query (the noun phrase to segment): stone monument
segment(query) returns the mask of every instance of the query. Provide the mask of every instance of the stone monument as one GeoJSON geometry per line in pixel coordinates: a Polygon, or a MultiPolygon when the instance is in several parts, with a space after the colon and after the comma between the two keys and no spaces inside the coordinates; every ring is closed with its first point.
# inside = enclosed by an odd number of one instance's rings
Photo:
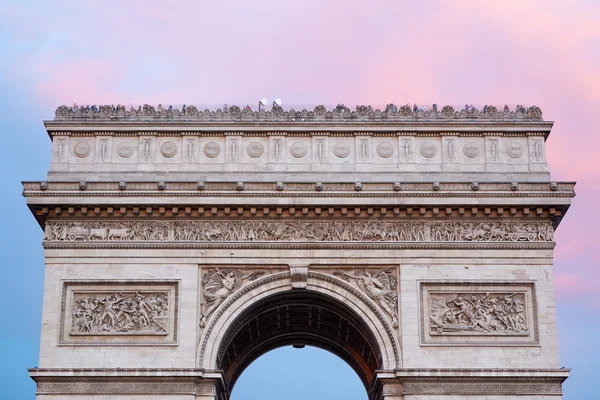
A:
{"type": "Polygon", "coordinates": [[[58,107],[54,120],[44,122],[53,144],[50,169],[45,181],[23,182],[26,202],[43,230],[46,268],[39,368],[30,369],[39,400],[193,400],[227,400],[238,377],[251,362],[269,350],[286,345],[312,345],[332,352],[347,362],[363,381],[369,400],[500,399],[559,399],[569,370],[559,368],[552,269],[555,231],[574,196],[574,182],[552,182],[546,163],[545,142],[554,123],[543,120],[539,107],[497,108],[493,106],[431,109],[389,104],[383,111],[369,106],[285,110],[280,107],[258,111],[234,106],[202,111],[195,107],[112,106],[58,107]]]}

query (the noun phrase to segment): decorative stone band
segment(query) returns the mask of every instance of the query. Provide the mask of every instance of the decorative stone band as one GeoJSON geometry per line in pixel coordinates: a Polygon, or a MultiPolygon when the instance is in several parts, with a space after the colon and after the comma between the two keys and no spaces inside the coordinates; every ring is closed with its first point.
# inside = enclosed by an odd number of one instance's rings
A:
{"type": "Polygon", "coordinates": [[[505,378],[492,381],[484,379],[463,380],[451,381],[441,381],[436,379],[417,381],[405,381],[403,384],[403,394],[409,395],[482,395],[486,394],[493,395],[558,395],[562,394],[562,385],[561,380],[553,379],[546,379],[534,382],[505,378]]]}
{"type": "Polygon", "coordinates": [[[496,220],[476,221],[453,220],[426,222],[366,220],[331,220],[327,221],[307,220],[274,221],[264,220],[222,220],[200,221],[124,221],[120,222],[104,221],[63,221],[51,220],[46,223],[45,241],[78,243],[95,242],[129,242],[133,241],[156,242],[308,242],[489,242],[554,242],[554,230],[550,222],[500,222],[496,220]]]}
{"type": "Polygon", "coordinates": [[[171,371],[165,371],[167,376],[151,376],[138,377],[113,375],[109,377],[95,376],[63,376],[59,377],[35,376],[35,370],[30,370],[32,377],[36,381],[37,387],[36,394],[41,395],[152,395],[216,395],[220,388],[217,380],[200,378],[201,372],[191,370],[189,376],[168,376],[171,371]]]}
{"type": "Polygon", "coordinates": [[[527,108],[520,105],[511,111],[507,105],[501,110],[494,106],[486,105],[479,109],[471,106],[455,110],[450,104],[439,108],[436,106],[423,108],[417,106],[388,104],[383,110],[364,105],[356,106],[354,112],[342,104],[328,111],[324,105],[319,105],[310,111],[305,108],[299,112],[293,109],[285,110],[280,106],[274,107],[269,111],[254,111],[246,107],[242,108],[236,105],[228,106],[211,111],[207,109],[203,110],[193,105],[178,108],[147,105],[129,108],[120,105],[77,106],[71,107],[63,105],[58,107],[55,112],[55,121],[85,121],[90,119],[114,121],[156,121],[175,122],[196,121],[211,124],[238,121],[247,123],[268,121],[279,122],[329,121],[337,123],[344,122],[363,122],[371,120],[376,122],[415,120],[494,120],[515,120],[542,121],[542,110],[534,105],[527,108]]]}
{"type": "Polygon", "coordinates": [[[86,182],[85,191],[81,189],[80,182],[51,182],[25,181],[23,185],[25,196],[68,196],[70,191],[78,196],[91,195],[97,196],[99,192],[118,193],[122,196],[132,192],[137,196],[151,195],[190,196],[194,193],[204,196],[214,196],[221,193],[231,196],[242,196],[257,195],[262,192],[269,196],[293,196],[297,193],[303,196],[313,193],[323,198],[330,194],[340,195],[345,193],[354,197],[392,195],[396,197],[409,195],[414,196],[425,192],[429,196],[447,197],[484,196],[511,197],[538,197],[555,196],[573,197],[575,182],[554,182],[555,186],[550,182],[480,182],[477,191],[472,190],[472,182],[438,182],[439,187],[434,188],[433,182],[362,182],[361,192],[357,193],[354,182],[323,182],[323,190],[315,191],[315,182],[281,182],[282,188],[277,188],[277,182],[244,182],[243,192],[238,190],[237,182],[166,182],[164,190],[158,188],[159,182],[126,182],[126,190],[120,189],[120,182],[86,182]]]}
{"type": "Polygon", "coordinates": [[[388,395],[433,395],[438,396],[479,395],[562,395],[562,384],[569,375],[570,369],[401,369],[394,371],[382,371],[378,373],[378,382],[377,386],[382,393],[388,395]]]}
{"type": "MultiPolygon", "coordinates": [[[[155,395],[217,395],[223,390],[220,386],[220,373],[193,369],[30,369],[30,375],[37,385],[38,395],[155,395]]],[[[401,370],[378,372],[378,383],[374,389],[385,395],[542,395],[562,395],[562,384],[569,374],[569,369],[515,369],[511,370],[501,369],[457,369],[451,370],[425,369],[401,370]]]]}
{"type": "Polygon", "coordinates": [[[62,381],[53,381],[47,382],[43,379],[37,382],[37,394],[67,394],[72,395],[97,394],[110,394],[119,395],[128,394],[132,395],[155,394],[215,394],[215,386],[197,385],[193,379],[176,379],[148,381],[147,379],[124,378],[117,381],[110,379],[91,379],[83,381],[80,379],[70,379],[62,381]]]}

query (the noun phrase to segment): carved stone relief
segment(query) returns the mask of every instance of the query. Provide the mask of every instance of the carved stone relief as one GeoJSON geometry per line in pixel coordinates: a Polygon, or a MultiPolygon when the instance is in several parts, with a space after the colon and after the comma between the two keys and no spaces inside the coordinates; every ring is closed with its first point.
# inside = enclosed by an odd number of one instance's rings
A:
{"type": "Polygon", "coordinates": [[[431,335],[473,334],[486,334],[511,335],[528,334],[528,325],[525,313],[525,293],[514,292],[516,293],[430,293],[430,321],[431,335]]]}
{"type": "Polygon", "coordinates": [[[147,139],[143,141],[143,157],[144,161],[149,161],[150,157],[150,140],[147,139]]]}
{"type": "Polygon", "coordinates": [[[273,145],[273,152],[274,160],[276,161],[280,161],[281,159],[281,139],[275,139],[273,145]]]}
{"type": "Polygon", "coordinates": [[[80,158],[85,158],[89,155],[91,151],[91,147],[89,143],[85,142],[79,142],[77,143],[76,143],[73,150],[75,155],[80,158]]]}
{"type": "Polygon", "coordinates": [[[106,161],[107,157],[108,147],[108,140],[104,139],[100,141],[100,160],[102,161],[106,161]]]}
{"type": "Polygon", "coordinates": [[[174,344],[177,338],[178,288],[177,281],[69,281],[64,283],[61,310],[60,344],[110,345],[119,344],[141,344],[145,343],[174,344]]]}
{"type": "Polygon", "coordinates": [[[223,302],[226,298],[239,289],[246,283],[252,281],[265,274],[262,270],[252,272],[226,269],[221,270],[217,268],[205,272],[202,277],[202,289],[203,297],[201,309],[200,323],[200,327],[204,328],[208,318],[223,302]]]}
{"type": "Polygon", "coordinates": [[[422,344],[444,343],[449,344],[489,344],[532,344],[537,342],[537,313],[533,283],[479,282],[451,282],[421,283],[421,324],[422,344]]]}
{"type": "Polygon", "coordinates": [[[92,119],[145,121],[155,119],[169,118],[169,120],[226,121],[241,119],[252,121],[285,121],[296,122],[309,120],[321,120],[325,117],[332,118],[341,123],[347,122],[356,122],[356,118],[379,120],[383,118],[394,121],[404,121],[408,118],[417,120],[446,119],[509,120],[542,120],[542,110],[535,105],[528,107],[518,106],[512,110],[506,105],[499,111],[498,107],[486,105],[480,109],[471,106],[455,110],[451,105],[443,106],[440,111],[436,105],[427,110],[420,107],[413,107],[409,105],[397,106],[389,103],[384,110],[377,109],[370,106],[358,106],[356,112],[352,111],[347,107],[341,105],[329,110],[322,105],[317,105],[310,113],[308,109],[298,110],[285,110],[280,106],[275,106],[269,111],[262,109],[257,111],[249,110],[241,111],[240,106],[231,106],[227,109],[208,110],[200,111],[195,105],[189,105],[181,108],[173,107],[166,109],[162,106],[155,107],[147,104],[136,108],[131,106],[128,111],[124,105],[90,105],[70,107],[63,105],[57,108],[55,112],[55,120],[80,120],[92,119]]]}
{"type": "Polygon", "coordinates": [[[523,147],[520,143],[516,142],[511,142],[513,143],[508,144],[506,150],[508,155],[513,158],[517,158],[521,157],[524,152],[524,148],[523,147]]]}
{"type": "Polygon", "coordinates": [[[469,158],[475,158],[480,154],[480,150],[478,146],[475,142],[467,142],[463,147],[463,153],[469,158]]]}
{"type": "Polygon", "coordinates": [[[376,149],[377,152],[380,157],[384,158],[388,158],[392,156],[394,152],[394,148],[391,143],[387,142],[381,142],[383,143],[379,143],[376,149]]]}
{"type": "Polygon", "coordinates": [[[334,154],[339,158],[344,158],[351,154],[351,146],[344,142],[339,142],[334,145],[333,150],[334,154]]]}
{"type": "Polygon", "coordinates": [[[494,162],[499,160],[498,145],[498,140],[496,139],[494,139],[490,141],[490,150],[491,160],[494,161],[494,162]]]}
{"type": "Polygon", "coordinates": [[[323,163],[325,155],[324,154],[324,140],[317,140],[317,158],[319,162],[319,163],[323,163]]]}
{"type": "Polygon", "coordinates": [[[263,155],[264,151],[264,147],[261,143],[257,141],[253,141],[248,145],[247,149],[247,153],[250,157],[255,158],[257,158],[263,155]]]}
{"type": "Polygon", "coordinates": [[[455,140],[451,139],[447,141],[447,149],[448,161],[451,162],[457,161],[456,160],[456,149],[455,140]]]}
{"type": "Polygon", "coordinates": [[[233,139],[235,140],[231,140],[229,148],[230,152],[229,154],[230,156],[230,161],[232,162],[236,162],[238,159],[238,145],[239,147],[238,140],[233,139]]]}
{"type": "Polygon", "coordinates": [[[194,141],[192,140],[187,140],[186,145],[186,157],[188,162],[192,162],[194,159],[194,141]]]}
{"type": "Polygon", "coordinates": [[[550,222],[525,223],[521,222],[477,222],[455,221],[420,222],[344,221],[331,221],[325,222],[309,220],[303,221],[292,220],[288,221],[250,220],[226,221],[221,220],[201,221],[176,221],[172,222],[144,221],[137,222],[131,221],[113,222],[91,221],[55,221],[51,220],[46,223],[45,240],[52,241],[162,241],[170,240],[181,241],[284,241],[307,242],[319,241],[350,242],[417,242],[550,242],[554,240],[554,231],[550,222]]]}
{"type": "Polygon", "coordinates": [[[437,153],[437,148],[434,143],[428,142],[426,142],[421,145],[419,150],[421,155],[426,158],[430,158],[434,157],[437,153]]]}
{"type": "Polygon", "coordinates": [[[214,141],[213,141],[206,143],[204,146],[203,151],[206,156],[210,158],[214,158],[218,156],[221,152],[221,148],[220,144],[214,141]]]}
{"type": "Polygon", "coordinates": [[[169,231],[169,224],[154,221],[138,222],[129,221],[121,222],[103,222],[99,221],[89,222],[78,222],[49,221],[46,225],[46,240],[87,241],[122,241],[129,240],[152,241],[160,241],[168,239],[169,231]]]}
{"type": "Polygon", "coordinates": [[[403,153],[403,158],[405,162],[410,162],[411,156],[411,144],[410,140],[404,140],[402,145],[403,153]]]}
{"type": "Polygon", "coordinates": [[[394,327],[398,328],[398,303],[397,276],[395,271],[391,269],[383,269],[377,270],[362,269],[349,272],[342,270],[332,273],[336,276],[344,280],[357,287],[382,308],[388,315],[394,327]]]}
{"type": "Polygon", "coordinates": [[[160,149],[161,154],[166,158],[170,158],[174,157],[177,153],[178,151],[177,146],[174,142],[170,141],[165,141],[162,145],[160,149]]]}
{"type": "Polygon", "coordinates": [[[367,140],[360,140],[360,158],[363,162],[367,160],[368,158],[368,147],[367,140]]]}
{"type": "Polygon", "coordinates": [[[169,314],[169,291],[151,292],[137,292],[119,292],[109,293],[105,292],[83,293],[77,292],[73,293],[73,303],[71,307],[72,321],[70,335],[118,335],[122,334],[137,335],[162,335],[167,333],[169,314]]]}
{"type": "Polygon", "coordinates": [[[62,162],[64,157],[64,152],[65,140],[63,139],[59,139],[56,146],[57,150],[56,151],[57,157],[56,155],[57,161],[62,162]]]}
{"type": "Polygon", "coordinates": [[[135,148],[135,147],[133,143],[129,141],[125,141],[119,145],[117,149],[117,153],[120,157],[125,158],[127,158],[134,154],[135,148]]]}
{"type": "Polygon", "coordinates": [[[535,140],[533,144],[533,157],[535,161],[541,161],[542,157],[541,145],[541,141],[539,140],[535,140]]]}
{"type": "Polygon", "coordinates": [[[306,155],[308,151],[308,146],[304,143],[300,142],[296,142],[292,144],[290,148],[290,152],[293,156],[297,158],[301,158],[305,156],[306,155]]]}

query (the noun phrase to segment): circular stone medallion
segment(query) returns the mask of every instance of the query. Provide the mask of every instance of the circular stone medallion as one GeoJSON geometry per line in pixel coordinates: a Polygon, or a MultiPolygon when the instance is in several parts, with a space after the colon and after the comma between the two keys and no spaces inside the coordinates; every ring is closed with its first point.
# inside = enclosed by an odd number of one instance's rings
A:
{"type": "Polygon", "coordinates": [[[221,152],[221,148],[220,144],[214,141],[212,141],[205,144],[203,150],[204,153],[207,157],[212,158],[217,157],[220,153],[221,152]]]}
{"type": "Polygon", "coordinates": [[[470,158],[474,158],[478,156],[480,152],[479,148],[475,142],[469,142],[465,144],[463,148],[463,152],[466,156],[470,158]]]}
{"type": "Polygon", "coordinates": [[[434,157],[437,153],[437,148],[434,143],[428,142],[424,142],[420,147],[420,152],[423,157],[430,158],[434,157]]]}
{"type": "Polygon", "coordinates": [[[161,147],[160,151],[163,156],[167,158],[171,158],[175,156],[177,153],[177,146],[174,142],[170,141],[166,141],[168,142],[163,143],[161,147]]]}
{"type": "Polygon", "coordinates": [[[304,143],[300,142],[296,142],[292,144],[290,148],[290,152],[293,156],[297,158],[301,158],[305,156],[306,155],[308,151],[308,146],[304,143]]]}
{"type": "Polygon", "coordinates": [[[74,149],[74,153],[77,157],[82,158],[83,158],[87,157],[90,153],[91,149],[90,145],[86,142],[79,142],[75,144],[74,149]]]}
{"type": "Polygon", "coordinates": [[[344,158],[348,156],[351,152],[351,148],[349,144],[343,142],[339,142],[335,144],[333,148],[333,152],[336,156],[340,158],[344,158]]]}
{"type": "Polygon", "coordinates": [[[117,149],[117,152],[121,158],[127,158],[129,157],[134,153],[135,149],[135,147],[132,142],[127,141],[120,144],[117,149]]]}
{"type": "Polygon", "coordinates": [[[376,149],[379,156],[383,158],[388,158],[392,156],[394,152],[394,148],[392,144],[388,142],[383,142],[378,144],[377,149],[376,149]]]}
{"type": "Polygon", "coordinates": [[[524,152],[523,146],[519,143],[517,142],[513,142],[508,145],[507,146],[506,150],[508,155],[513,158],[518,158],[522,156],[524,152]]]}
{"type": "Polygon", "coordinates": [[[253,158],[257,158],[263,155],[264,151],[264,147],[260,142],[254,141],[249,144],[247,148],[247,152],[249,156],[253,158]]]}

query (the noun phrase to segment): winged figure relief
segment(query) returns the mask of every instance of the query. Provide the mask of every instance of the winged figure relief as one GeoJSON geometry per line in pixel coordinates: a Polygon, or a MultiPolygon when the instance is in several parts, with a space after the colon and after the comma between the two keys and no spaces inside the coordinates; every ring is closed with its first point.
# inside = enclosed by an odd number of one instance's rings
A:
{"type": "Polygon", "coordinates": [[[208,318],[214,310],[218,308],[229,295],[241,288],[245,281],[253,281],[266,272],[264,271],[256,271],[245,274],[238,270],[226,270],[222,271],[217,268],[204,273],[202,281],[203,287],[203,301],[201,309],[201,315],[200,326],[205,327],[208,318]]]}
{"type": "Polygon", "coordinates": [[[347,281],[351,280],[355,282],[358,287],[370,298],[376,302],[390,316],[394,327],[398,327],[398,319],[397,315],[398,307],[398,298],[396,286],[396,281],[391,270],[387,269],[382,269],[371,272],[366,269],[350,273],[338,271],[333,274],[347,281]]]}

